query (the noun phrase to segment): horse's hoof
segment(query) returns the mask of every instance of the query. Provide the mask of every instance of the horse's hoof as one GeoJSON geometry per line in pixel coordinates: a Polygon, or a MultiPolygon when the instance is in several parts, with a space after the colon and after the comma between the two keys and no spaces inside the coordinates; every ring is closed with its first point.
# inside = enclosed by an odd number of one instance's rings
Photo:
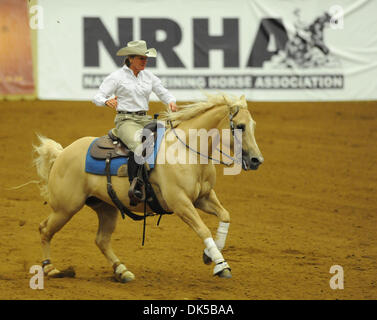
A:
{"type": "Polygon", "coordinates": [[[130,271],[126,271],[126,272],[122,274],[120,281],[120,282],[125,283],[133,281],[135,279],[135,275],[131,272],[130,271]]]}
{"type": "Polygon", "coordinates": [[[51,264],[48,264],[43,267],[44,274],[49,278],[61,278],[63,277],[62,273],[51,264]]]}
{"type": "Polygon", "coordinates": [[[224,261],[217,264],[216,265],[214,269],[214,275],[223,278],[230,278],[232,277],[231,270],[227,262],[225,261],[224,261]]]}
{"type": "Polygon", "coordinates": [[[223,270],[219,273],[216,275],[219,276],[221,278],[232,278],[231,270],[229,269],[225,269],[223,270]]]}
{"type": "Polygon", "coordinates": [[[60,272],[62,276],[62,277],[67,278],[67,277],[72,278],[74,278],[76,274],[74,268],[71,266],[66,269],[65,269],[60,272]]]}
{"type": "Polygon", "coordinates": [[[115,275],[115,279],[118,281],[122,283],[125,283],[133,281],[135,279],[135,275],[131,272],[127,270],[123,270],[122,272],[116,272],[115,275]]]}
{"type": "Polygon", "coordinates": [[[202,258],[204,263],[204,264],[209,265],[212,263],[212,260],[205,252],[204,250],[202,258]]]}
{"type": "Polygon", "coordinates": [[[129,282],[135,280],[135,276],[130,270],[129,272],[125,266],[126,265],[121,264],[116,268],[115,273],[115,279],[120,282],[124,283],[129,282]]]}
{"type": "Polygon", "coordinates": [[[50,271],[47,275],[48,278],[63,278],[63,274],[57,269],[53,269],[55,270],[50,271]]]}

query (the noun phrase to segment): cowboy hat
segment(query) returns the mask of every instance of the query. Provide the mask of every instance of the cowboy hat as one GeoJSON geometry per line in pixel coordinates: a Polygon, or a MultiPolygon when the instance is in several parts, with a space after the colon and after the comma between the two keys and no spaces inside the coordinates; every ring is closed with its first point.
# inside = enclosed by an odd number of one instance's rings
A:
{"type": "Polygon", "coordinates": [[[126,47],[121,48],[116,54],[117,56],[121,56],[138,55],[150,57],[156,57],[157,53],[155,48],[151,48],[147,49],[146,42],[143,40],[135,40],[137,41],[132,41],[128,42],[126,47]]]}

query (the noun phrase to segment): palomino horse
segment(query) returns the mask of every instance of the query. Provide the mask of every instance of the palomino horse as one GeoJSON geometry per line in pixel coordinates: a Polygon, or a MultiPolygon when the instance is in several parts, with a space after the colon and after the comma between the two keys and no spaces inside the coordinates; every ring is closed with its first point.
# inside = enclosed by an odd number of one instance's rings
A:
{"type": "MultiPolygon", "coordinates": [[[[43,137],[39,137],[41,144],[34,147],[37,155],[35,162],[41,181],[41,193],[53,210],[46,220],[41,223],[39,228],[43,253],[43,266],[46,276],[59,277],[60,271],[53,266],[50,259],[50,242],[54,234],[62,228],[84,205],[88,205],[97,213],[99,221],[96,244],[113,267],[115,278],[122,283],[133,280],[134,276],[114,253],[110,241],[117,222],[118,212],[107,192],[105,176],[90,174],[85,172],[85,156],[89,146],[95,137],[83,137],[65,148],[53,140],[43,137]],[[87,199],[97,199],[93,203],[87,199]]],[[[191,227],[205,244],[203,258],[206,264],[215,263],[213,274],[226,278],[231,277],[230,268],[220,251],[224,248],[230,221],[229,213],[220,203],[214,190],[216,171],[213,162],[192,164],[172,163],[163,163],[160,158],[164,156],[162,150],[166,150],[174,143],[180,143],[177,136],[166,138],[173,129],[167,129],[161,146],[157,154],[156,164],[149,178],[158,200],[165,211],[173,212],[191,227]],[[217,216],[220,221],[215,240],[197,212],[196,208],[217,216]]],[[[254,138],[255,123],[248,110],[245,97],[231,99],[223,95],[210,95],[207,101],[179,107],[177,112],[166,112],[162,114],[163,120],[171,122],[175,128],[174,132],[180,131],[188,134],[190,129],[220,130],[232,128],[241,133],[243,169],[256,169],[264,161],[254,138]]],[[[123,204],[129,205],[128,191],[129,185],[128,179],[114,176],[113,186],[123,204]]],[[[187,148],[187,158],[192,157],[193,151],[187,148]]],[[[235,139],[231,135],[229,147],[233,147],[235,139]]],[[[141,212],[142,204],[132,209],[141,212]]],[[[209,149],[208,158],[213,154],[209,149]]],[[[203,155],[195,154],[199,158],[203,155]]]]}

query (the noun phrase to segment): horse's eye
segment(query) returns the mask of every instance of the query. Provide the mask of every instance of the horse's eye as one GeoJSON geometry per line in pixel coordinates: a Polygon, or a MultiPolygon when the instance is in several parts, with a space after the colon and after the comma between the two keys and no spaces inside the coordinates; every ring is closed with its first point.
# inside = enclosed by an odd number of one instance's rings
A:
{"type": "Polygon", "coordinates": [[[245,124],[239,124],[235,127],[238,129],[242,129],[240,130],[245,131],[245,124]]]}

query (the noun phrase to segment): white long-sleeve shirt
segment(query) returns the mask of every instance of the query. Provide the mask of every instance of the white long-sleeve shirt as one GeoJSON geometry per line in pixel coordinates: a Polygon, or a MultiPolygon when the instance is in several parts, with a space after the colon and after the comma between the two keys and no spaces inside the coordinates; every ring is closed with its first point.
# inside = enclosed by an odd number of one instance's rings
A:
{"type": "Polygon", "coordinates": [[[176,101],[175,97],[162,85],[161,80],[148,70],[143,70],[139,72],[137,78],[131,69],[129,69],[125,64],[123,67],[113,72],[103,80],[96,95],[94,96],[93,101],[97,106],[105,106],[105,102],[114,95],[117,96],[117,111],[127,111],[131,112],[140,111],[148,111],[149,98],[152,91],[157,95],[160,100],[166,104],[176,101]]]}

